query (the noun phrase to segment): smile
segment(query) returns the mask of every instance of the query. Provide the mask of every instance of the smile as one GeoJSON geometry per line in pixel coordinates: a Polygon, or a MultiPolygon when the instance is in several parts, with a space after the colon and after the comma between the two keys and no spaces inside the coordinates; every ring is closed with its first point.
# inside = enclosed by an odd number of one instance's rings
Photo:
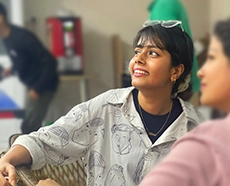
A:
{"type": "Polygon", "coordinates": [[[145,71],[139,70],[134,70],[134,73],[137,74],[147,74],[145,75],[149,74],[145,71]]]}

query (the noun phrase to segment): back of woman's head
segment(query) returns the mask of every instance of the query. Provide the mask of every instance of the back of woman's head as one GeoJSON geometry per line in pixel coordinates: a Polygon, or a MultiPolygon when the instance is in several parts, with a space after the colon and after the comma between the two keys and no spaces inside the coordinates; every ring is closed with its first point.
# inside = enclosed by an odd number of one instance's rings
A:
{"type": "Polygon", "coordinates": [[[189,79],[192,67],[194,50],[193,47],[193,43],[191,39],[186,32],[185,32],[178,26],[174,26],[170,28],[166,28],[164,27],[160,24],[156,24],[154,25],[146,26],[140,30],[139,31],[134,39],[133,46],[134,48],[139,44],[145,45],[147,41],[148,42],[152,42],[159,48],[163,50],[167,50],[170,53],[172,66],[176,67],[180,64],[184,64],[184,71],[181,76],[177,80],[172,90],[172,95],[177,93],[178,92],[178,88],[180,85],[179,92],[182,92],[186,90],[188,86],[190,78],[189,79]],[[180,84],[183,84],[184,88],[181,88],[180,84]]]}
{"type": "Polygon", "coordinates": [[[213,32],[215,36],[219,39],[222,44],[225,55],[229,57],[227,58],[230,58],[230,19],[226,20],[225,20],[217,22],[214,28],[214,32],[213,32]]]}

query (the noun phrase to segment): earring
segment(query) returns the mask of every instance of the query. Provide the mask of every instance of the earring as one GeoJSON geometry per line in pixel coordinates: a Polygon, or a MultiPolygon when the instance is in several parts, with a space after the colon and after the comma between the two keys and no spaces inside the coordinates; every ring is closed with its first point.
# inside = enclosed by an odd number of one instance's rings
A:
{"type": "Polygon", "coordinates": [[[175,77],[172,82],[174,84],[175,84],[177,79],[175,77]]]}

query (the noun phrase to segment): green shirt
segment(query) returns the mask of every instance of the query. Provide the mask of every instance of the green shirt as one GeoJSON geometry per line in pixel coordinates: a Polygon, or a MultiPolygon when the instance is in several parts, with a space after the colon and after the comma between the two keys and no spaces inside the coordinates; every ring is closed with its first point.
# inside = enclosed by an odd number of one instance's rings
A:
{"type": "MultiPolygon", "coordinates": [[[[185,8],[181,2],[180,0],[154,0],[150,5],[148,8],[149,14],[150,12],[149,19],[152,20],[178,20],[182,21],[183,26],[184,30],[188,33],[191,38],[192,38],[192,36],[189,24],[187,13],[185,8]]],[[[197,59],[194,53],[194,58],[192,72],[191,83],[192,81],[193,92],[198,92],[200,89],[200,82],[198,76],[197,78],[198,64],[197,59]]]]}

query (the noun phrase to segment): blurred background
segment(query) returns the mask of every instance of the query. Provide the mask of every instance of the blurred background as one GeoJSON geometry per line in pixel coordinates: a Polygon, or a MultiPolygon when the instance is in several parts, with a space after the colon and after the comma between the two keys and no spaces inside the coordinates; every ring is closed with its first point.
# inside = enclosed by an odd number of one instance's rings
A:
{"type": "MultiPolygon", "coordinates": [[[[71,61],[76,68],[76,72],[66,73],[64,66],[60,72],[61,82],[56,96],[51,105],[45,121],[44,125],[51,123],[65,113],[75,105],[81,102],[89,99],[109,89],[125,86],[126,80],[124,75],[128,74],[127,69],[127,65],[133,54],[132,42],[135,35],[142,25],[149,17],[148,7],[152,0],[143,0],[139,1],[127,0],[118,0],[114,1],[110,0],[100,0],[96,1],[88,0],[41,0],[37,1],[33,0],[0,0],[7,6],[8,14],[11,23],[27,28],[37,36],[48,49],[53,50],[51,44],[56,42],[59,38],[52,38],[53,32],[50,31],[50,18],[63,23],[63,18],[73,18],[78,20],[78,34],[74,35],[74,42],[78,43],[81,52],[76,54],[75,58],[56,55],[62,65],[66,62],[71,61]]],[[[192,0],[181,0],[187,10],[197,56],[200,66],[205,58],[205,52],[210,31],[215,22],[220,19],[230,17],[229,12],[230,0],[192,0]]],[[[0,81],[0,88],[7,96],[14,106],[13,110],[23,111],[25,88],[15,76],[0,81]]],[[[17,114],[13,115],[10,112],[4,113],[0,111],[0,123],[1,127],[0,134],[0,150],[6,148],[8,137],[14,133],[20,133],[20,125],[22,120],[17,114]]],[[[2,44],[0,42],[0,63],[4,68],[12,65],[7,55],[2,44]]],[[[59,36],[63,39],[65,37],[73,37],[67,29],[69,36],[64,36],[64,32],[59,36]]],[[[209,112],[204,110],[207,118],[209,117],[209,112]]],[[[0,98],[0,105],[4,103],[0,98]]]]}

